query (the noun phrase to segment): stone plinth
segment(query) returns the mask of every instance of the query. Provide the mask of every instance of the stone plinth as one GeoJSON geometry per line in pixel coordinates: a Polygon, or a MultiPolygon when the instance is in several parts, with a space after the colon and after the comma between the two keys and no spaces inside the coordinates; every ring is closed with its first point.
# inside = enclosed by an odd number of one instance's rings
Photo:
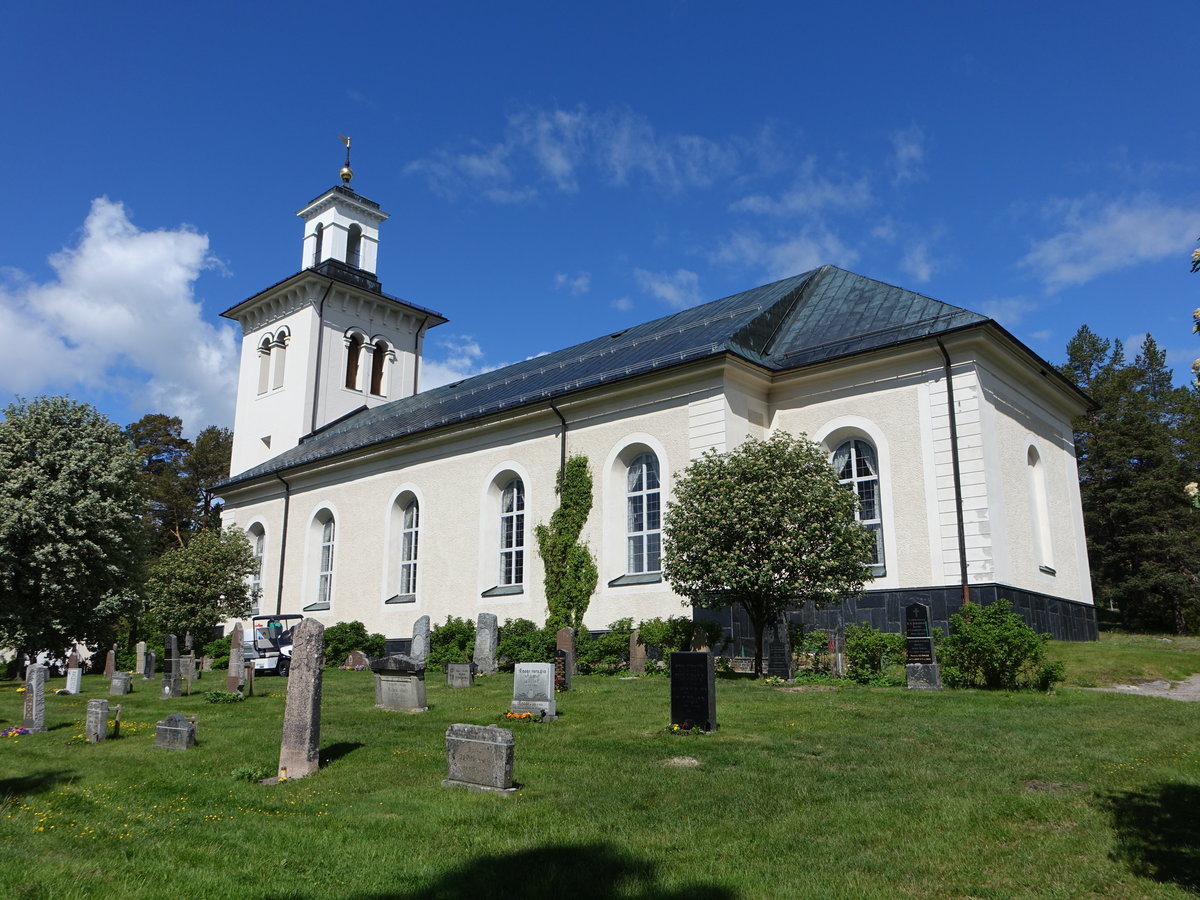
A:
{"type": "Polygon", "coordinates": [[[376,708],[414,713],[426,712],[428,708],[426,703],[425,677],[423,672],[410,674],[384,672],[375,674],[376,690],[376,708]]]}
{"type": "Polygon", "coordinates": [[[507,793],[515,791],[512,780],[514,751],[513,731],[493,726],[483,726],[464,724],[453,724],[446,731],[448,777],[443,781],[444,785],[507,793]]]}
{"type": "Polygon", "coordinates": [[[940,675],[940,665],[935,663],[931,664],[923,664],[911,663],[906,665],[907,686],[908,690],[942,690],[940,675]]]}
{"type": "Polygon", "coordinates": [[[116,672],[112,677],[110,684],[110,695],[117,696],[122,696],[131,693],[132,687],[132,674],[125,672],[116,672]]]}

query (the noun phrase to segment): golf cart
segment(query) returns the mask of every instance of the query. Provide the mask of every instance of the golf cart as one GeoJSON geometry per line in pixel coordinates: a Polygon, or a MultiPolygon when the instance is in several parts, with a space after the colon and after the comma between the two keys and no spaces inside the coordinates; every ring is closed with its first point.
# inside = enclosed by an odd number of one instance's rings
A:
{"type": "Polygon", "coordinates": [[[285,614],[283,615],[261,615],[252,617],[253,645],[257,655],[252,661],[256,673],[273,673],[283,676],[287,676],[290,666],[292,651],[292,630],[304,617],[298,614],[285,614]]]}

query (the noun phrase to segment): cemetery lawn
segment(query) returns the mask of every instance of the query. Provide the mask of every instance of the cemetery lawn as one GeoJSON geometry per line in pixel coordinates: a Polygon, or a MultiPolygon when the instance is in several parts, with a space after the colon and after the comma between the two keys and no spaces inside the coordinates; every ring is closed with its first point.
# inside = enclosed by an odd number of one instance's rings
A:
{"type": "MultiPolygon", "coordinates": [[[[515,724],[517,794],[504,796],[446,787],[445,730],[451,723],[500,724],[513,690],[511,674],[479,679],[474,689],[452,691],[430,672],[427,714],[376,711],[370,672],[326,671],[321,739],[323,768],[311,777],[265,787],[243,776],[273,773],[278,756],[286,681],[260,677],[257,696],[237,704],[208,704],[202,690],[223,688],[222,675],[211,672],[190,698],[159,700],[156,682],[134,681],[136,693],[125,697],[121,738],[89,746],[82,739],[86,699],[107,696],[107,681],[85,675],[82,696],[46,696],[47,733],[0,739],[0,879],[4,896],[32,900],[91,898],[323,898],[369,900],[388,898],[755,898],[1183,898],[1200,889],[1200,704],[1067,688],[1050,695],[823,685],[774,687],[745,680],[717,679],[719,732],[708,735],[669,735],[669,681],[582,676],[559,699],[559,722],[515,724]],[[154,722],[172,711],[199,716],[197,746],[185,752],[154,749],[154,722]]],[[[0,730],[21,723],[22,699],[13,682],[0,682],[0,730]]],[[[1071,654],[1104,656],[1110,643],[1072,647],[1071,654]]]]}

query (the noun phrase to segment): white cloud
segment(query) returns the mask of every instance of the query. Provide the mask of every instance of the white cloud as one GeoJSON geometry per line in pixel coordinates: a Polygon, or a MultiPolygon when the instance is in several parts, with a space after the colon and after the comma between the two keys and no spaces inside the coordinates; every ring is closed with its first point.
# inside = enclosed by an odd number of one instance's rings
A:
{"type": "Polygon", "coordinates": [[[697,273],[679,268],[674,273],[660,272],[653,272],[639,268],[634,271],[635,278],[642,289],[676,309],[681,309],[696,305],[705,300],[699,289],[699,278],[697,273]]]}
{"type": "Polygon", "coordinates": [[[935,271],[935,262],[930,258],[928,244],[923,241],[918,241],[911,244],[905,249],[900,265],[902,270],[913,277],[919,283],[924,283],[930,281],[935,271]]]}
{"type": "Polygon", "coordinates": [[[469,377],[499,368],[506,363],[491,364],[484,361],[485,355],[483,349],[472,336],[451,334],[437,338],[432,342],[437,350],[431,355],[429,341],[425,345],[425,350],[420,369],[420,389],[423,391],[462,380],[469,377]]]}
{"type": "Polygon", "coordinates": [[[539,191],[547,188],[566,193],[578,192],[582,174],[591,170],[615,184],[626,184],[638,173],[653,185],[673,192],[694,186],[705,187],[736,170],[740,156],[738,150],[701,136],[688,134],[659,135],[646,117],[623,107],[595,112],[580,104],[574,110],[523,108],[508,114],[503,140],[462,151],[440,148],[427,158],[410,162],[404,172],[426,176],[433,190],[450,197],[480,196],[497,203],[524,203],[537,198],[539,191]]]}
{"type": "Polygon", "coordinates": [[[832,232],[820,226],[812,226],[803,229],[797,233],[768,238],[753,230],[745,230],[733,233],[720,245],[712,256],[716,261],[759,270],[767,280],[775,280],[802,273],[826,264],[851,267],[860,255],[832,232]]]}
{"type": "Polygon", "coordinates": [[[581,271],[572,276],[565,273],[556,273],[554,282],[556,289],[564,289],[577,296],[587,293],[590,289],[591,276],[589,272],[581,271]]]}
{"type": "Polygon", "coordinates": [[[1020,264],[1035,273],[1050,290],[1085,283],[1105,273],[1178,255],[1185,260],[1194,242],[1200,210],[1170,205],[1149,194],[1109,201],[1091,197],[1053,203],[1047,214],[1060,223],[1060,233],[1036,243],[1020,264]]]}
{"type": "Polygon", "coordinates": [[[890,137],[893,151],[889,161],[889,167],[892,173],[892,183],[896,185],[922,180],[925,176],[923,165],[925,156],[926,139],[922,129],[914,124],[908,128],[893,133],[890,137]]]}
{"type": "Polygon", "coordinates": [[[208,238],[189,229],[142,231],[132,224],[123,205],[103,197],[93,201],[78,244],[49,257],[56,277],[43,285],[10,275],[0,289],[0,388],[0,395],[68,392],[82,399],[115,397],[136,413],[163,412],[181,417],[189,434],[211,424],[231,425],[241,336],[230,326],[212,326],[194,295],[194,283],[202,271],[217,264],[208,254],[208,238]]]}
{"type": "Polygon", "coordinates": [[[620,311],[627,311],[632,310],[634,305],[630,298],[626,296],[622,296],[613,300],[611,304],[612,307],[620,311]]]}
{"type": "Polygon", "coordinates": [[[750,195],[731,204],[731,211],[784,216],[813,214],[826,210],[840,210],[860,208],[870,203],[872,198],[868,180],[862,176],[856,179],[846,178],[835,180],[816,174],[816,160],[809,156],[801,165],[791,187],[777,197],[761,194],[750,195]]]}
{"type": "Polygon", "coordinates": [[[980,304],[979,312],[993,320],[1012,332],[1028,315],[1037,311],[1041,308],[1040,304],[1019,296],[1015,297],[993,299],[980,304]]]}

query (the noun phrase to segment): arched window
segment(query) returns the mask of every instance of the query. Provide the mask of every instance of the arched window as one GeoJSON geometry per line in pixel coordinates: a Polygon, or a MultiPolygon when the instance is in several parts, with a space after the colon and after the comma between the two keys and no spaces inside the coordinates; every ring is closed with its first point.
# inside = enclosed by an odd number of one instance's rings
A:
{"type": "Polygon", "coordinates": [[[264,394],[270,389],[270,372],[272,340],[268,334],[261,341],[258,348],[259,371],[258,384],[258,394],[264,394]]]}
{"type": "Polygon", "coordinates": [[[358,268],[360,264],[362,229],[358,224],[352,224],[348,230],[347,243],[347,251],[346,262],[350,265],[358,268]]]}
{"type": "Polygon", "coordinates": [[[503,489],[501,499],[500,534],[500,572],[499,585],[504,586],[519,585],[523,584],[525,504],[523,483],[520,478],[514,478],[507,483],[503,489]]]}
{"type": "Polygon", "coordinates": [[[637,457],[627,470],[626,489],[626,518],[627,574],[658,572],[661,567],[661,506],[658,461],[654,453],[644,453],[637,457]]]}
{"type": "Polygon", "coordinates": [[[873,534],[875,541],[874,553],[870,563],[879,574],[884,566],[884,552],[880,496],[880,486],[877,459],[874,448],[864,440],[854,439],[842,443],[835,452],[832,463],[841,484],[853,490],[857,495],[859,502],[856,519],[873,534]]]}
{"type": "Polygon", "coordinates": [[[417,583],[417,568],[419,541],[419,502],[413,497],[404,508],[400,544],[399,582],[398,593],[403,596],[415,595],[417,583]]]}
{"type": "Polygon", "coordinates": [[[322,261],[323,241],[323,232],[324,228],[322,223],[318,223],[315,228],[314,254],[312,264],[314,267],[322,261]]]}
{"type": "Polygon", "coordinates": [[[331,602],[334,565],[335,531],[335,522],[332,514],[326,512],[326,516],[321,525],[317,582],[316,603],[323,608],[328,608],[331,602]]]}
{"type": "Polygon", "coordinates": [[[265,531],[260,524],[255,524],[248,530],[248,536],[252,546],[255,562],[255,568],[248,580],[248,585],[250,596],[252,615],[259,613],[260,599],[262,592],[262,579],[265,554],[265,531]]]}
{"type": "Polygon", "coordinates": [[[386,342],[381,340],[374,343],[372,354],[371,383],[370,394],[381,397],[384,393],[383,389],[385,368],[388,347],[386,342]]]}
{"type": "Polygon", "coordinates": [[[1035,538],[1040,570],[1048,574],[1055,574],[1048,502],[1046,488],[1044,467],[1041,462],[1039,453],[1034,446],[1029,446],[1027,452],[1027,462],[1029,478],[1030,502],[1033,514],[1031,524],[1035,538]]]}
{"type": "Polygon", "coordinates": [[[347,343],[346,374],[345,381],[345,387],[354,390],[358,390],[359,370],[361,352],[364,342],[362,335],[355,333],[349,336],[347,343]]]}
{"type": "Polygon", "coordinates": [[[276,336],[271,346],[272,350],[273,362],[272,366],[273,370],[272,389],[279,389],[283,387],[285,373],[287,346],[289,336],[286,330],[281,330],[276,336]]]}

